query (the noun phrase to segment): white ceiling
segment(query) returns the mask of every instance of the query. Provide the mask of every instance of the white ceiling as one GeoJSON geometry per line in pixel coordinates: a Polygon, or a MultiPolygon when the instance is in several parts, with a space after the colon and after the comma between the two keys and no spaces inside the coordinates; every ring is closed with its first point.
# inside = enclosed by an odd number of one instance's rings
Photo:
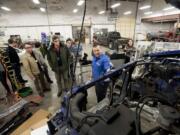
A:
{"type": "MultiPolygon", "coordinates": [[[[32,2],[32,0],[0,0],[0,6],[4,6],[9,7],[12,11],[13,13],[17,13],[21,14],[22,13],[39,12],[39,8],[42,7],[46,8],[46,4],[45,2],[46,0],[40,0],[41,4],[37,5],[32,2]]],[[[77,14],[82,12],[83,8],[83,6],[79,7],[77,5],[78,0],[47,0],[47,3],[49,13],[52,14],[56,13],[63,14],[72,14],[73,9],[77,8],[79,11],[77,14]]],[[[105,10],[106,6],[106,0],[87,0],[87,9],[88,14],[97,14],[99,11],[104,10],[105,10]]],[[[126,10],[128,5],[128,3],[136,3],[134,2],[138,0],[128,0],[133,2],[128,2],[125,0],[110,0],[112,1],[111,3],[119,2],[119,1],[124,4],[121,4],[120,12],[126,10]],[[124,2],[125,1],[127,2],[124,2]]],[[[1,9],[0,8],[0,12],[6,12],[1,9]]],[[[131,6],[129,9],[130,10],[131,6]]]]}
{"type": "MultiPolygon", "coordinates": [[[[82,14],[83,8],[83,6],[78,7],[77,4],[78,0],[40,0],[40,4],[38,5],[35,4],[31,1],[33,0],[0,0],[0,6],[4,6],[8,7],[12,10],[11,13],[24,14],[35,13],[40,12],[39,8],[41,7],[46,8],[46,1],[47,1],[47,5],[49,14],[53,14],[70,15],[72,14],[73,9],[77,8],[79,10],[77,14],[82,14]]],[[[158,11],[167,6],[168,6],[165,2],[164,0],[109,0],[109,8],[112,3],[120,2],[121,4],[121,6],[117,8],[117,9],[120,14],[126,12],[124,11],[132,10],[132,12],[136,9],[133,9],[136,4],[137,1],[140,1],[140,6],[143,5],[148,4],[152,5],[152,8],[148,9],[147,11],[151,10],[152,11],[158,11]]],[[[99,11],[105,10],[106,8],[106,0],[87,0],[87,14],[92,15],[97,15],[99,11]]],[[[1,9],[0,8],[0,13],[2,14],[6,14],[6,11],[4,11],[1,9]]]]}
{"type": "MultiPolygon", "coordinates": [[[[46,8],[46,4],[45,1],[47,1],[47,4],[49,15],[50,24],[58,24],[60,23],[65,24],[80,23],[82,19],[83,9],[84,6],[77,7],[77,2],[80,0],[40,0],[40,4],[38,5],[34,4],[31,0],[0,0],[0,6],[5,6],[11,9],[10,13],[1,9],[0,10],[0,26],[9,26],[32,25],[47,25],[47,18],[46,13],[41,12],[38,8],[42,7],[46,8]],[[72,12],[76,7],[79,11],[75,14],[72,12]]],[[[92,23],[108,23],[107,18],[108,14],[99,15],[98,12],[106,9],[106,0],[87,0],[87,13],[86,20],[88,20],[88,22],[92,21],[92,23]]],[[[166,4],[164,0],[140,0],[139,7],[141,6],[148,5],[146,4],[153,6],[150,8],[142,11],[138,10],[138,17],[140,17],[144,16],[144,12],[153,11],[153,14],[160,13],[161,13],[163,8],[170,6],[171,5],[166,4]]],[[[132,11],[132,14],[127,16],[127,17],[131,17],[135,18],[136,8],[136,1],[138,0],[108,0],[112,2],[109,4],[109,8],[112,3],[121,2],[121,6],[115,9],[115,10],[119,12],[118,17],[124,17],[124,12],[128,11],[132,11]]]]}

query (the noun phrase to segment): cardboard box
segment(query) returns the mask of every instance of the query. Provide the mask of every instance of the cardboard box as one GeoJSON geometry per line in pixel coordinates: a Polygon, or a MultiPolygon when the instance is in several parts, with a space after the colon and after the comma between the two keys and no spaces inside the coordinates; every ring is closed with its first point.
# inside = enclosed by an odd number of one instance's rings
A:
{"type": "Polygon", "coordinates": [[[45,125],[47,122],[50,115],[50,113],[44,110],[41,109],[39,110],[32,116],[26,121],[15,130],[11,135],[31,135],[31,131],[35,129],[45,125]]]}

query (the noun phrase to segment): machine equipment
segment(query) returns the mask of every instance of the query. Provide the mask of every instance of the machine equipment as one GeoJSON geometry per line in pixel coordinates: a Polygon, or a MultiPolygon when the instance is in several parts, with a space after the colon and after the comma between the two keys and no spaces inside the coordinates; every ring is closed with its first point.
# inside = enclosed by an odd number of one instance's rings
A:
{"type": "Polygon", "coordinates": [[[49,130],[49,135],[102,135],[150,135],[158,131],[160,135],[168,135],[172,134],[176,135],[180,134],[179,130],[180,126],[179,120],[180,120],[179,104],[180,78],[180,62],[179,57],[180,51],[173,52],[164,52],[164,54],[160,53],[152,54],[148,55],[153,58],[145,58],[142,60],[129,63],[118,68],[108,73],[101,78],[97,80],[92,81],[82,86],[75,87],[65,95],[62,104],[62,106],[58,113],[48,122],[49,130]],[[84,103],[86,103],[87,89],[94,86],[97,82],[109,79],[113,85],[114,89],[110,92],[109,101],[107,104],[97,107],[95,113],[93,112],[84,110],[84,103]],[[146,103],[148,107],[154,107],[158,113],[154,121],[157,123],[157,127],[144,132],[141,128],[141,114],[145,111],[144,107],[146,103]],[[171,58],[172,54],[177,56],[175,58],[171,58]]]}
{"type": "MultiPolygon", "coordinates": [[[[118,68],[113,71],[109,72],[102,77],[96,80],[86,83],[85,85],[73,87],[71,90],[66,93],[63,99],[61,108],[48,122],[49,132],[48,130],[49,135],[152,135],[157,132],[161,135],[171,135],[169,134],[179,135],[180,133],[179,91],[180,91],[180,64],[179,60],[180,50],[174,52],[166,52],[159,54],[148,55],[148,57],[141,60],[128,63],[118,68]],[[112,85],[112,88],[109,93],[107,102],[103,101],[99,103],[100,105],[95,108],[95,111],[87,111],[85,106],[87,101],[87,90],[98,82],[105,81],[109,80],[112,85]],[[141,120],[142,113],[147,112],[144,108],[145,104],[148,108],[155,107],[157,114],[154,121],[158,125],[149,130],[145,131],[143,130],[141,120]],[[173,54],[173,58],[171,57],[173,54]],[[105,102],[105,104],[101,103],[105,102]]],[[[81,32],[82,33],[84,21],[86,10],[86,0],[85,1],[85,6],[83,18],[82,23],[81,32]]],[[[151,125],[147,125],[147,126],[151,128],[151,125]]],[[[154,115],[153,111],[150,112],[154,115]]],[[[81,33],[79,38],[81,39],[81,33]]]]}

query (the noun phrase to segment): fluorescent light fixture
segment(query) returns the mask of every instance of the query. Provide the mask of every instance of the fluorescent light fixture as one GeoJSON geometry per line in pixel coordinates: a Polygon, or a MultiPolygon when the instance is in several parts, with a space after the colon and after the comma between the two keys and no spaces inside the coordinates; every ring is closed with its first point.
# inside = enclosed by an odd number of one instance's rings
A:
{"type": "Polygon", "coordinates": [[[165,11],[174,9],[176,7],[168,7],[166,8],[162,9],[165,11]]]}
{"type": "Polygon", "coordinates": [[[128,15],[132,13],[131,11],[126,11],[128,12],[124,12],[124,15],[128,15]]]}
{"type": "Polygon", "coordinates": [[[45,12],[46,10],[46,9],[41,7],[40,10],[41,12],[45,12]]]}
{"type": "Polygon", "coordinates": [[[0,8],[6,11],[11,11],[11,9],[7,7],[3,6],[0,8]]]}
{"type": "Polygon", "coordinates": [[[40,4],[40,1],[38,0],[34,0],[32,1],[36,4],[40,4]]]}
{"type": "Polygon", "coordinates": [[[77,4],[79,6],[83,5],[84,1],[85,0],[79,0],[77,4]]]}
{"type": "Polygon", "coordinates": [[[106,12],[104,11],[100,11],[99,14],[104,14],[106,12]]]}
{"type": "Polygon", "coordinates": [[[152,11],[148,11],[150,12],[146,12],[143,14],[148,15],[149,15],[153,13],[152,11]]]}
{"type": "Polygon", "coordinates": [[[152,7],[150,5],[146,5],[139,8],[141,10],[147,9],[152,7]]]}
{"type": "Polygon", "coordinates": [[[74,9],[73,12],[73,13],[77,13],[78,11],[78,9],[74,9]]]}
{"type": "Polygon", "coordinates": [[[115,8],[121,5],[120,3],[116,3],[116,4],[111,5],[111,8],[115,8]]]}

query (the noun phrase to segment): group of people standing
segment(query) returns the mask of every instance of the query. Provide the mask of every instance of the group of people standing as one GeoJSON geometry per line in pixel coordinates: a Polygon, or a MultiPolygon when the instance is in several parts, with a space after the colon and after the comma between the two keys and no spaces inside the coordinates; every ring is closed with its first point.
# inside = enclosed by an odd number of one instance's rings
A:
{"type": "MultiPolygon", "coordinates": [[[[75,53],[78,52],[78,56],[81,57],[82,53],[82,47],[81,45],[79,51],[77,51],[78,44],[78,40],[74,40],[76,41],[74,43],[73,40],[69,39],[67,40],[65,45],[62,41],[61,43],[59,36],[54,35],[52,38],[52,42],[49,49],[48,49],[46,54],[49,65],[51,69],[55,74],[55,76],[57,83],[58,88],[58,92],[57,96],[60,97],[64,91],[67,91],[71,86],[72,81],[72,77],[70,74],[70,65],[74,64],[73,63],[73,60],[75,56],[75,53]]],[[[53,82],[50,78],[48,74],[48,67],[46,63],[44,57],[43,59],[44,54],[41,47],[38,43],[35,43],[35,47],[38,49],[33,49],[33,45],[29,42],[28,42],[23,45],[26,51],[22,61],[25,71],[32,81],[33,80],[37,90],[38,90],[40,96],[44,96],[43,92],[49,90],[49,87],[45,87],[47,86],[45,82],[44,77],[45,75],[48,82],[51,83],[53,82]]]]}
{"type": "MultiPolygon", "coordinates": [[[[73,78],[75,77],[74,72],[74,61],[76,57],[81,58],[83,49],[82,45],[78,46],[79,40],[75,39],[74,42],[71,38],[67,39],[65,43],[61,42],[59,36],[54,35],[49,49],[44,52],[43,47],[39,42],[34,43],[32,42],[28,42],[24,43],[25,53],[21,57],[21,62],[23,66],[25,71],[29,78],[34,84],[39,95],[44,97],[44,91],[50,91],[50,86],[49,84],[53,83],[49,75],[48,70],[48,65],[46,62],[45,57],[47,54],[47,60],[49,64],[50,68],[55,74],[55,78],[57,82],[58,93],[57,96],[60,97],[64,91],[68,91],[72,86],[73,78]]],[[[109,57],[104,54],[101,49],[100,45],[94,45],[92,51],[93,49],[92,72],[92,79],[97,79],[103,75],[110,70],[111,66],[109,57]]],[[[22,83],[26,83],[28,81],[23,79],[21,75],[20,60],[15,50],[16,46],[16,41],[11,39],[10,38],[8,48],[9,52],[9,56],[11,60],[11,63],[15,71],[17,79],[22,83]]],[[[96,89],[97,101],[99,102],[105,97],[107,89],[108,83],[102,82],[96,84],[95,89],[96,89]]]]}

